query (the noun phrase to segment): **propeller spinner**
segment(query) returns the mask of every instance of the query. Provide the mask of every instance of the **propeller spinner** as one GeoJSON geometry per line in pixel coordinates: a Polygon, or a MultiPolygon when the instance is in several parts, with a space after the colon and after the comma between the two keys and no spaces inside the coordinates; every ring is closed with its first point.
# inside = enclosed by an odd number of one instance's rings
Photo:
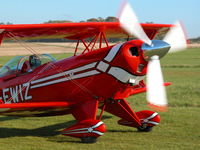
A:
{"type": "Polygon", "coordinates": [[[167,104],[167,100],[166,93],[164,85],[163,77],[160,64],[160,60],[159,59],[166,55],[169,51],[172,52],[177,50],[178,49],[179,51],[185,48],[186,48],[186,42],[183,30],[180,25],[181,24],[176,23],[174,27],[170,30],[164,40],[150,40],[149,38],[144,31],[135,14],[129,3],[125,3],[120,14],[119,19],[121,27],[131,35],[132,35],[138,38],[144,42],[141,48],[144,52],[144,59],[148,61],[147,77],[147,99],[148,103],[152,106],[156,106],[160,110],[166,110],[167,104]]]}

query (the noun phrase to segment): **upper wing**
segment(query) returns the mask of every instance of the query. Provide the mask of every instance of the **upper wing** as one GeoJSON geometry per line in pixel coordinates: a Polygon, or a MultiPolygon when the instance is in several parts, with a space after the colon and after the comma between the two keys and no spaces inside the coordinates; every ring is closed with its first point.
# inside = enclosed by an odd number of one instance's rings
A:
{"type": "MultiPolygon", "coordinates": [[[[64,38],[74,40],[83,39],[91,37],[101,32],[104,32],[107,38],[126,38],[128,37],[128,33],[121,28],[119,22],[85,22],[83,23],[68,23],[46,24],[30,24],[8,25],[0,25],[0,39],[8,39],[12,36],[15,36],[20,37],[23,39],[49,39],[64,38]]],[[[149,38],[152,39],[157,33],[161,33],[163,34],[167,32],[172,25],[166,24],[141,24],[149,38]]]]}

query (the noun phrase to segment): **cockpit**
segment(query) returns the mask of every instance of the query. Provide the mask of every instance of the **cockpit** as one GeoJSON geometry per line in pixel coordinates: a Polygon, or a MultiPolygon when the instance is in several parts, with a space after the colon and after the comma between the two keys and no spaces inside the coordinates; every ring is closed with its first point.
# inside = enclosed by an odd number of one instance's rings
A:
{"type": "Polygon", "coordinates": [[[47,63],[52,62],[57,60],[49,54],[45,54],[37,55],[33,54],[35,55],[25,56],[17,56],[12,59],[3,66],[0,70],[0,77],[3,77],[8,75],[20,73],[22,74],[31,72],[40,66],[47,63]]]}

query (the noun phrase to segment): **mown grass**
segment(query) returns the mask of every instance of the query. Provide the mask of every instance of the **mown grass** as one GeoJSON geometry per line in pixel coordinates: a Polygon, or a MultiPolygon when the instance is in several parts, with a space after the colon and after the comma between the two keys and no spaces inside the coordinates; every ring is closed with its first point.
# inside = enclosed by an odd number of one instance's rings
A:
{"type": "MultiPolygon", "coordinates": [[[[169,112],[160,112],[161,118],[161,122],[159,126],[154,128],[153,132],[147,133],[142,133],[136,132],[136,130],[129,127],[119,126],[117,123],[118,118],[105,112],[103,120],[107,126],[108,131],[104,136],[100,137],[97,143],[93,144],[83,144],[79,142],[79,139],[59,135],[59,131],[74,123],[73,117],[69,115],[67,116],[35,118],[0,117],[0,150],[76,150],[92,149],[101,150],[129,150],[138,149],[142,150],[144,149],[153,150],[157,149],[182,150],[200,150],[200,116],[199,118],[200,109],[200,49],[196,48],[181,52],[167,55],[161,62],[162,63],[165,80],[166,81],[174,83],[167,88],[169,103],[169,112]]],[[[132,107],[137,111],[145,109],[148,109],[146,105],[145,94],[140,94],[129,98],[128,100],[132,107]]],[[[64,55],[56,55],[56,57],[62,58],[64,55]]],[[[6,60],[11,57],[0,58],[6,60]]]]}

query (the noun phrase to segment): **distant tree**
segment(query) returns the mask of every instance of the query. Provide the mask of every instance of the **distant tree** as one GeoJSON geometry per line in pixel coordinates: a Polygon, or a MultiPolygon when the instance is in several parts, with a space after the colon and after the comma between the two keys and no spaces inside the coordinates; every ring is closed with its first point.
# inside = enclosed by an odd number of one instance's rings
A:
{"type": "Polygon", "coordinates": [[[91,18],[86,20],[88,21],[86,22],[99,22],[99,20],[95,18],[91,18]]]}
{"type": "Polygon", "coordinates": [[[71,23],[73,21],[65,20],[50,20],[48,21],[43,23],[71,23]]]}
{"type": "Polygon", "coordinates": [[[9,25],[14,24],[10,22],[4,23],[5,22],[0,22],[0,25],[9,25]]]}
{"type": "Polygon", "coordinates": [[[104,22],[106,20],[101,17],[96,18],[98,19],[98,22],[104,22]]]}
{"type": "Polygon", "coordinates": [[[5,23],[8,25],[12,25],[14,23],[9,22],[5,23]]]}
{"type": "Polygon", "coordinates": [[[86,21],[89,22],[118,22],[118,18],[110,16],[105,19],[101,17],[95,18],[91,18],[86,21]]]}
{"type": "Polygon", "coordinates": [[[190,43],[200,43],[200,37],[196,37],[198,38],[193,38],[189,39],[190,43]]]}
{"type": "Polygon", "coordinates": [[[151,21],[150,22],[146,22],[146,23],[151,24],[155,23],[151,21]]]}
{"type": "Polygon", "coordinates": [[[108,17],[104,20],[107,22],[118,22],[119,21],[118,18],[111,16],[108,17]]]}

